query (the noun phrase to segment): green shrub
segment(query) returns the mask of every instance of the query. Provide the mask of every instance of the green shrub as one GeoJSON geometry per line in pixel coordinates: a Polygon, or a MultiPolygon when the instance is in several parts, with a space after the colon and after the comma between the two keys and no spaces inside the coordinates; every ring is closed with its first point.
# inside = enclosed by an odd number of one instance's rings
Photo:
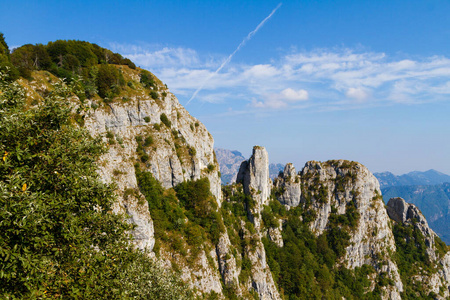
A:
{"type": "Polygon", "coordinates": [[[142,70],[141,74],[140,72],[140,83],[146,88],[151,88],[156,86],[155,83],[155,82],[151,73],[145,70],[142,70]]]}
{"type": "Polygon", "coordinates": [[[150,118],[151,117],[147,116],[145,118],[144,116],[144,121],[148,123],[150,122],[150,118]]]}
{"type": "Polygon", "coordinates": [[[163,124],[167,127],[170,128],[171,126],[171,121],[170,121],[165,113],[163,113],[160,115],[160,119],[163,124]]]}
{"type": "Polygon", "coordinates": [[[144,143],[144,147],[147,147],[153,144],[153,137],[151,136],[147,136],[145,139],[144,143]]]}
{"type": "Polygon", "coordinates": [[[151,98],[155,100],[159,98],[159,95],[157,91],[153,90],[150,92],[150,94],[151,98]]]}

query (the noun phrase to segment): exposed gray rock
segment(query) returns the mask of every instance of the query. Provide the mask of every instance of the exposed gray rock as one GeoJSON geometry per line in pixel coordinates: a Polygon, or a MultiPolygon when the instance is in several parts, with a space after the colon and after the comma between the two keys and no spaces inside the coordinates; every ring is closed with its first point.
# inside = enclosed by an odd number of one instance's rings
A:
{"type": "Polygon", "coordinates": [[[403,286],[396,264],[388,254],[396,251],[394,236],[389,225],[389,219],[383,204],[378,181],[364,166],[359,163],[339,160],[321,163],[313,161],[307,163],[302,171],[302,180],[308,195],[302,194],[302,203],[311,202],[311,207],[316,213],[316,217],[310,224],[311,230],[317,235],[321,234],[327,227],[330,214],[333,207],[337,214],[345,214],[349,205],[354,205],[359,213],[359,220],[357,225],[351,233],[350,246],[348,246],[342,264],[351,269],[367,264],[372,265],[377,273],[386,272],[388,276],[396,285],[383,287],[385,297],[392,299],[400,299],[400,294],[403,290],[403,286]]]}
{"type": "Polygon", "coordinates": [[[269,176],[269,168],[268,170],[269,163],[268,154],[264,147],[258,146],[253,147],[253,153],[248,161],[242,163],[237,177],[237,182],[243,182],[244,191],[245,193],[257,196],[258,202],[262,205],[268,204],[272,186],[272,182],[269,176]]]}
{"type": "Polygon", "coordinates": [[[283,204],[291,207],[298,206],[300,202],[301,194],[301,185],[300,176],[296,172],[294,166],[290,163],[285,165],[283,173],[279,177],[274,180],[274,186],[276,189],[276,195],[278,200],[283,204]]]}
{"type": "MultiPolygon", "coordinates": [[[[85,126],[93,136],[113,134],[115,143],[110,145],[109,152],[101,158],[99,173],[105,182],[116,182],[119,202],[115,206],[115,213],[128,213],[129,221],[137,225],[134,232],[135,242],[140,248],[152,249],[154,244],[153,226],[146,202],[138,200],[143,196],[139,194],[134,168],[134,163],[138,158],[136,151],[137,146],[136,137],[140,136],[144,137],[151,135],[154,141],[153,145],[144,150],[150,156],[146,164],[147,170],[167,188],[172,187],[185,180],[206,177],[210,180],[210,188],[220,207],[222,198],[220,179],[218,175],[218,165],[215,160],[213,148],[214,141],[203,124],[191,116],[178,102],[174,95],[167,91],[167,97],[157,102],[144,93],[131,97],[129,101],[125,103],[116,102],[90,112],[85,119],[85,126]],[[166,115],[171,122],[171,128],[167,128],[160,120],[162,114],[166,115]],[[126,201],[121,197],[125,192],[131,190],[135,191],[136,197],[128,197],[126,201]],[[154,129],[154,124],[160,124],[160,130],[154,129]],[[183,151],[176,151],[181,144],[183,151]]],[[[105,136],[104,141],[110,141],[105,136]]]]}
{"type": "Polygon", "coordinates": [[[202,249],[193,263],[187,264],[185,259],[180,254],[163,251],[161,251],[161,257],[160,259],[164,264],[166,268],[172,268],[172,262],[176,263],[181,270],[181,278],[191,289],[196,288],[196,297],[202,297],[203,294],[214,292],[221,296],[223,295],[222,284],[221,285],[220,275],[218,271],[217,258],[214,250],[208,253],[213,259],[211,260],[215,265],[211,265],[208,260],[207,253],[202,249]]]}
{"type": "Polygon", "coordinates": [[[222,276],[224,282],[226,286],[232,288],[239,297],[242,293],[240,289],[238,275],[239,277],[239,271],[237,267],[236,260],[231,251],[231,244],[227,233],[222,234],[216,247],[217,256],[219,265],[219,270],[222,276]]]}
{"type": "Polygon", "coordinates": [[[241,222],[241,229],[244,233],[244,238],[253,240],[252,246],[246,246],[245,253],[251,263],[251,279],[246,288],[255,290],[258,294],[260,299],[268,300],[281,299],[281,298],[276,287],[269,267],[266,262],[266,253],[259,233],[251,234],[245,227],[245,223],[241,222]]]}
{"type": "Polygon", "coordinates": [[[267,230],[267,235],[269,239],[270,240],[275,243],[278,247],[283,247],[284,245],[284,243],[281,232],[282,232],[282,224],[280,219],[279,226],[275,228],[272,228],[272,227],[267,230]]]}
{"type": "Polygon", "coordinates": [[[436,234],[434,232],[428,225],[427,221],[418,208],[413,204],[406,203],[404,199],[398,197],[396,198],[392,198],[389,200],[386,208],[390,218],[399,223],[410,225],[414,226],[420,230],[423,235],[425,239],[425,243],[427,247],[427,253],[431,259],[435,260],[436,258],[434,247],[436,234]]]}

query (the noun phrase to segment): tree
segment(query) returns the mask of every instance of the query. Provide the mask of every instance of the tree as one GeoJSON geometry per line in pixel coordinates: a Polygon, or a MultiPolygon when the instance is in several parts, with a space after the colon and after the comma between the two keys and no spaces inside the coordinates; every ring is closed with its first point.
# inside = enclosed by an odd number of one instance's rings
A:
{"type": "Polygon", "coordinates": [[[19,76],[19,72],[17,70],[11,62],[10,57],[10,51],[8,46],[4,38],[4,34],[0,32],[0,72],[7,75],[3,78],[3,80],[12,81],[16,80],[19,76]]]}

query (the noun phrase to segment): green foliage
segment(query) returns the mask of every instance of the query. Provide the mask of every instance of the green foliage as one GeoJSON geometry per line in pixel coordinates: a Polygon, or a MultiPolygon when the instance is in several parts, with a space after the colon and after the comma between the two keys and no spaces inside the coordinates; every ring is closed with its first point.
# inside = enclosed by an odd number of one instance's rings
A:
{"type": "Polygon", "coordinates": [[[274,214],[269,206],[264,206],[264,207],[261,214],[262,219],[264,223],[265,227],[269,228],[270,227],[275,228],[279,226],[279,224],[274,214]]]}
{"type": "MultiPolygon", "coordinates": [[[[34,45],[28,44],[15,49],[11,55],[11,62],[15,70],[16,68],[24,78],[31,79],[32,70],[45,70],[49,71],[59,78],[65,78],[68,83],[78,78],[82,78],[81,85],[84,91],[86,97],[92,97],[98,92],[101,97],[111,98],[117,95],[121,87],[126,85],[122,75],[117,69],[112,67],[108,68],[108,64],[126,65],[135,70],[135,66],[130,60],[97,45],[82,41],[68,40],[57,40],[46,45],[38,44],[34,45]],[[101,64],[100,68],[97,64],[101,64]]],[[[2,57],[0,53],[0,70],[4,69],[2,61],[2,57]]]]}
{"type": "Polygon", "coordinates": [[[111,65],[105,65],[102,65],[98,68],[97,79],[98,94],[103,98],[112,98],[117,95],[119,91],[119,87],[120,83],[119,82],[120,76],[119,72],[117,68],[111,65]]]}
{"type": "Polygon", "coordinates": [[[379,299],[380,295],[377,289],[372,292],[366,293],[366,289],[372,284],[367,276],[375,271],[372,267],[365,265],[352,271],[344,268],[335,267],[338,256],[333,245],[328,239],[329,235],[325,233],[317,237],[310,231],[307,224],[301,221],[297,215],[302,211],[293,208],[285,214],[289,217],[283,227],[283,235],[284,247],[280,248],[274,243],[265,238],[262,240],[266,250],[267,261],[277,282],[279,288],[287,299],[340,299],[344,297],[348,299],[379,299]]]}
{"type": "Polygon", "coordinates": [[[201,250],[204,245],[205,241],[210,240],[214,245],[218,240],[220,235],[224,230],[223,222],[217,211],[217,204],[209,189],[209,182],[207,178],[180,183],[175,189],[164,190],[159,181],[154,178],[150,172],[142,171],[137,165],[136,170],[136,175],[141,192],[147,198],[155,229],[155,236],[157,241],[161,241],[169,244],[174,251],[181,252],[186,251],[186,247],[183,243],[183,237],[187,244],[191,246],[194,254],[201,250]]]}
{"type": "Polygon", "coordinates": [[[10,55],[10,51],[8,46],[4,38],[4,34],[0,32],[0,72],[4,74],[4,76],[2,80],[11,82],[19,78],[19,72],[16,68],[11,62],[10,55]]]}
{"type": "Polygon", "coordinates": [[[151,98],[155,100],[159,98],[159,96],[158,92],[157,92],[154,90],[153,89],[150,93],[151,98]]]}
{"type": "Polygon", "coordinates": [[[156,85],[152,74],[149,72],[145,70],[142,70],[140,74],[140,83],[146,88],[152,88],[156,87],[156,85]]]}
{"type": "Polygon", "coordinates": [[[419,282],[413,280],[414,275],[417,275],[418,270],[426,274],[433,271],[432,265],[429,257],[426,251],[427,247],[425,243],[425,239],[422,233],[416,226],[397,223],[395,223],[393,229],[394,236],[397,248],[396,255],[396,259],[399,269],[400,275],[404,284],[404,291],[402,294],[402,298],[407,299],[434,299],[426,294],[424,286],[419,282]]]}
{"type": "Polygon", "coordinates": [[[215,165],[210,163],[209,165],[208,163],[207,170],[206,168],[207,173],[210,173],[214,171],[215,167],[215,165]]]}
{"type": "Polygon", "coordinates": [[[165,113],[163,113],[160,115],[160,119],[163,124],[167,127],[170,128],[171,126],[171,121],[170,121],[165,113]]]}
{"type": "Polygon", "coordinates": [[[147,147],[153,144],[154,140],[153,142],[153,137],[151,136],[147,136],[144,141],[144,147],[147,147]]]}
{"type": "Polygon", "coordinates": [[[3,158],[0,163],[0,279],[0,299],[40,299],[49,298],[72,299],[150,299],[163,298],[172,299],[187,298],[185,288],[170,274],[161,274],[145,254],[130,247],[128,231],[133,228],[122,216],[112,213],[112,205],[115,200],[112,187],[101,182],[96,170],[95,162],[106,149],[101,140],[92,138],[87,131],[71,125],[70,117],[72,108],[66,97],[72,93],[61,84],[55,86],[52,94],[40,105],[27,110],[24,106],[25,92],[15,83],[6,85],[0,73],[0,152],[3,158]]]}
{"type": "Polygon", "coordinates": [[[175,189],[178,198],[187,211],[187,216],[190,220],[206,229],[212,242],[216,244],[220,236],[220,233],[224,232],[224,225],[217,210],[217,203],[210,191],[210,184],[208,178],[203,178],[195,181],[189,181],[183,182],[176,186],[175,189]]]}

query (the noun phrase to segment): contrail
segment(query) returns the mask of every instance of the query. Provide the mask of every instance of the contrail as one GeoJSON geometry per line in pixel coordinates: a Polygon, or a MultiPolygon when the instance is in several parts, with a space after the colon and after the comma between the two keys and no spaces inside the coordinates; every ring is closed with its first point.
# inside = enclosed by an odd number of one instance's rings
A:
{"type": "Polygon", "coordinates": [[[257,32],[272,16],[280,7],[283,3],[279,3],[275,9],[261,22],[259,24],[255,29],[248,34],[238,46],[233,53],[231,53],[228,57],[220,66],[215,72],[210,75],[194,93],[187,103],[186,102],[186,106],[190,103],[203,88],[208,81],[217,74],[218,74],[225,65],[230,62],[233,56],[244,46],[246,42],[250,40],[257,32]]]}

